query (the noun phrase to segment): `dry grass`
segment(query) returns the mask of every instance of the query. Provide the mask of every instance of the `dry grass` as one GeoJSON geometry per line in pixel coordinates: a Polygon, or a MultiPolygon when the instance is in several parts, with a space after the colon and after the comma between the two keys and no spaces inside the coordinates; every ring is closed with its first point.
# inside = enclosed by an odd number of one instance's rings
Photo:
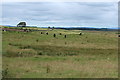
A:
{"type": "Polygon", "coordinates": [[[46,77],[55,78],[114,78],[118,77],[118,56],[117,52],[118,48],[118,40],[116,32],[108,32],[92,31],[88,31],[70,30],[72,31],[66,30],[58,30],[54,29],[56,30],[48,31],[50,35],[43,34],[41,35],[39,31],[27,33],[17,32],[3,32],[3,56],[4,54],[3,61],[3,69],[4,69],[8,68],[9,74],[10,75],[6,77],[28,78],[48,78],[46,77]],[[57,36],[55,39],[53,36],[55,32],[57,36]],[[85,33],[84,34],[80,36],[79,32],[85,33]],[[64,35],[67,34],[67,38],[65,40],[64,35]],[[58,35],[61,31],[62,35],[58,35]],[[19,55],[19,53],[22,53],[22,56],[19,55]]]}
{"type": "Polygon", "coordinates": [[[53,57],[47,56],[42,56],[37,58],[32,57],[28,59],[27,57],[27,59],[23,58],[12,58],[14,59],[8,58],[3,58],[4,62],[6,62],[9,67],[10,70],[14,72],[13,74],[15,74],[15,70],[16,71],[20,72],[13,76],[16,77],[32,77],[31,74],[29,73],[34,73],[34,75],[33,77],[42,77],[44,78],[48,77],[52,78],[59,77],[65,78],[70,77],[87,78],[87,77],[90,78],[117,78],[118,74],[118,69],[117,62],[112,61],[112,60],[107,58],[105,59],[100,59],[92,60],[93,59],[91,58],[95,56],[90,56],[85,57],[81,56],[68,57],[64,57],[64,59],[63,60],[59,60],[55,59],[56,60],[49,60],[47,61],[41,60],[45,58],[47,59],[51,59],[53,57]],[[48,74],[47,73],[47,66],[49,65],[50,70],[48,74]],[[16,62],[17,59],[17,64],[16,62]],[[40,59],[41,57],[42,59],[40,59]],[[90,60],[88,60],[89,58],[90,60]],[[80,59],[82,60],[79,60],[80,59]],[[13,69],[14,67],[14,70],[13,69]]]}

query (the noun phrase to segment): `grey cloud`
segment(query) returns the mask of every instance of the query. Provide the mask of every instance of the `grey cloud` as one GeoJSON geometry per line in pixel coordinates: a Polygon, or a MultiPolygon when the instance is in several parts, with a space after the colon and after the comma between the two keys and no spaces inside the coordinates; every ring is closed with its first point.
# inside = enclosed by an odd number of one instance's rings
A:
{"type": "Polygon", "coordinates": [[[30,2],[30,3],[25,2],[23,3],[11,3],[3,4],[3,15],[4,23],[8,23],[7,22],[12,24],[15,23],[14,21],[24,20],[25,21],[31,22],[31,24],[35,24],[40,25],[38,24],[45,25],[45,24],[62,25],[71,25],[75,26],[76,25],[78,26],[82,24],[88,25],[93,26],[91,25],[95,25],[97,26],[102,24],[108,26],[113,25],[117,25],[116,21],[117,19],[117,10],[116,3],[91,3],[73,2],[67,2],[69,3],[61,2],[63,3],[57,2],[37,2],[39,3],[34,2],[30,2]],[[12,17],[13,18],[12,21],[9,22],[9,21],[12,17]],[[38,23],[39,21],[39,24],[38,23]]]}

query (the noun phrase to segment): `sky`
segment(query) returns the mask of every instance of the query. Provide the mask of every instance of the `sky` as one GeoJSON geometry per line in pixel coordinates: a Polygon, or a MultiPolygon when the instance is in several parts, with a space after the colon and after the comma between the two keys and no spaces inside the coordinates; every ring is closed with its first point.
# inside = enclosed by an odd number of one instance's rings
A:
{"type": "Polygon", "coordinates": [[[96,27],[109,28],[113,28],[118,27],[118,3],[116,2],[6,2],[1,5],[0,6],[2,6],[2,25],[14,25],[14,26],[18,24],[19,22],[24,21],[28,24],[27,25],[33,26],[44,27],[52,26],[57,27],[96,27]]]}

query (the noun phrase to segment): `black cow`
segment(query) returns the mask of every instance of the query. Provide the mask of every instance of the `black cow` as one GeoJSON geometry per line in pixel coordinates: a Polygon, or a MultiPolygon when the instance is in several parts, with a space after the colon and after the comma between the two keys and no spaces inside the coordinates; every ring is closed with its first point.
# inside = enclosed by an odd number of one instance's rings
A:
{"type": "Polygon", "coordinates": [[[46,34],[48,35],[48,31],[46,34]]]}
{"type": "Polygon", "coordinates": [[[62,35],[62,33],[59,33],[59,35],[62,35]]]}
{"type": "Polygon", "coordinates": [[[120,35],[117,36],[120,37],[120,35]]]}
{"type": "Polygon", "coordinates": [[[56,37],[56,34],[52,35],[55,37],[56,37]]]}
{"type": "Polygon", "coordinates": [[[66,38],[68,36],[65,35],[64,37],[66,38]]]}
{"type": "Polygon", "coordinates": [[[82,33],[78,34],[81,35],[82,35],[82,33]]]}

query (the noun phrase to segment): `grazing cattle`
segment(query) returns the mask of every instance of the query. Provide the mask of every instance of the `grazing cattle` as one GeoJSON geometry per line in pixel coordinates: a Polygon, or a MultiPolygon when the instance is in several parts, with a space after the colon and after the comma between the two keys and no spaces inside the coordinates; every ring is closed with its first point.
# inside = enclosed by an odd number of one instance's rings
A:
{"type": "Polygon", "coordinates": [[[46,34],[48,35],[48,31],[46,34]]]}
{"type": "Polygon", "coordinates": [[[62,33],[59,33],[59,35],[62,35],[62,33]]]}
{"type": "Polygon", "coordinates": [[[31,30],[27,29],[24,29],[24,32],[29,32],[31,30]]]}
{"type": "Polygon", "coordinates": [[[56,34],[52,35],[55,37],[56,37],[56,34]]]}
{"type": "Polygon", "coordinates": [[[65,35],[64,37],[66,38],[68,36],[65,35]]]}
{"type": "Polygon", "coordinates": [[[117,36],[120,37],[120,35],[117,36]]]}
{"type": "Polygon", "coordinates": [[[43,34],[43,32],[40,33],[43,34]]]}
{"type": "Polygon", "coordinates": [[[82,33],[78,34],[81,35],[82,35],[82,33]]]}
{"type": "Polygon", "coordinates": [[[5,32],[7,31],[5,30],[1,30],[5,32]]]}
{"type": "Polygon", "coordinates": [[[30,32],[30,30],[28,29],[24,29],[25,32],[30,32]]]}
{"type": "Polygon", "coordinates": [[[26,30],[28,29],[24,29],[24,32],[28,31],[26,30]]]}

